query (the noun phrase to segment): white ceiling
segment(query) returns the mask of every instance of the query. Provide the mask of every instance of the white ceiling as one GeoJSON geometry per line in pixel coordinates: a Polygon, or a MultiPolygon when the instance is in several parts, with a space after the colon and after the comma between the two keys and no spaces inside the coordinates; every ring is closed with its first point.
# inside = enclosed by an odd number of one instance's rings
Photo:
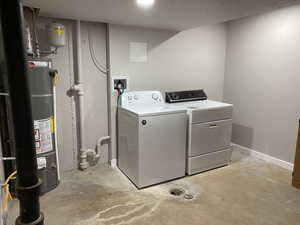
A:
{"type": "Polygon", "coordinates": [[[95,21],[112,23],[117,24],[123,24],[147,27],[181,30],[199,26],[201,25],[221,22],[247,16],[266,11],[294,4],[299,4],[300,0],[157,0],[152,9],[142,9],[137,7],[134,0],[24,0],[24,5],[36,7],[41,9],[41,15],[53,17],[73,19],[79,19],[89,21],[95,21]]]}

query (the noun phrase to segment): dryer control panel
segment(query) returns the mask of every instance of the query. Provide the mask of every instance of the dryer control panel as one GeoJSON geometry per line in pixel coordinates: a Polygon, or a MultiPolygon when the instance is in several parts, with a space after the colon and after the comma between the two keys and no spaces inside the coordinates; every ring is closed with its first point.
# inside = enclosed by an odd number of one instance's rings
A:
{"type": "Polygon", "coordinates": [[[192,101],[196,101],[207,100],[207,96],[204,90],[200,89],[200,90],[180,91],[176,92],[166,92],[166,102],[169,103],[187,102],[192,101]]]}

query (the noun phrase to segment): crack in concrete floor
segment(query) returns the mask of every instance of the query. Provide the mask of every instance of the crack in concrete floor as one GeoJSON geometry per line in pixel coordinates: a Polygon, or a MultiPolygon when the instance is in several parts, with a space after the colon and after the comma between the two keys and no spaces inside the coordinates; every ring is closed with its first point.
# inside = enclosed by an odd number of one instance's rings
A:
{"type": "Polygon", "coordinates": [[[128,225],[139,220],[140,219],[144,219],[152,215],[152,214],[158,207],[160,203],[161,202],[149,202],[145,203],[139,202],[131,202],[131,203],[116,205],[101,211],[98,213],[93,217],[87,220],[84,220],[74,224],[75,225],[88,225],[86,224],[93,225],[128,225]],[[124,212],[120,214],[120,208],[126,208],[125,212],[124,212]],[[111,214],[118,214],[116,215],[109,215],[111,214]]]}

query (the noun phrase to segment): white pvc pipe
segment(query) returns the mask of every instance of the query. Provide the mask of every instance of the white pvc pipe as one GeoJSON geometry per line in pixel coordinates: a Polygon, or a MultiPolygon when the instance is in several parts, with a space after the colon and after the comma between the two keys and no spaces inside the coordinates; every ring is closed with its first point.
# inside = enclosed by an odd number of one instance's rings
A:
{"type": "Polygon", "coordinates": [[[79,121],[80,155],[80,161],[79,165],[81,170],[87,169],[89,164],[88,163],[87,158],[88,154],[92,154],[94,159],[99,159],[101,150],[102,142],[111,138],[108,136],[103,137],[98,139],[97,144],[96,151],[93,149],[87,149],[84,134],[84,87],[83,83],[82,66],[82,62],[81,41],[81,25],[80,20],[76,20],[76,37],[77,59],[77,81],[75,87],[74,85],[74,90],[77,91],[78,95],[78,101],[79,115],[79,121]]]}
{"type": "Polygon", "coordinates": [[[110,140],[110,136],[105,136],[100,138],[99,138],[97,142],[96,151],[95,157],[96,159],[100,158],[101,154],[101,147],[103,142],[109,140],[110,140]]]}
{"type": "Polygon", "coordinates": [[[76,83],[78,94],[80,119],[79,118],[80,126],[80,139],[81,147],[82,149],[85,145],[85,139],[83,134],[84,126],[84,103],[83,94],[84,96],[83,88],[82,69],[82,60],[81,41],[81,27],[80,20],[77,20],[76,23],[76,33],[77,37],[76,41],[77,55],[77,81],[76,83]]]}
{"type": "Polygon", "coordinates": [[[76,39],[77,57],[77,84],[81,84],[82,82],[82,59],[81,42],[81,24],[80,20],[77,20],[76,23],[76,39]]]}
{"type": "Polygon", "coordinates": [[[76,43],[77,55],[76,53],[77,60],[77,64],[76,62],[77,68],[77,81],[75,87],[76,92],[77,90],[78,96],[79,120],[79,129],[80,149],[80,169],[85,170],[83,169],[87,169],[88,165],[87,158],[87,149],[86,151],[85,146],[84,127],[84,101],[83,97],[84,95],[83,86],[82,65],[82,61],[81,40],[81,24],[80,20],[76,20],[76,43]]]}
{"type": "Polygon", "coordinates": [[[57,132],[56,128],[57,130],[57,114],[56,107],[57,109],[56,102],[56,88],[54,84],[53,87],[53,97],[54,113],[54,131],[55,147],[56,151],[57,171],[58,180],[59,182],[61,178],[60,173],[60,169],[59,156],[58,145],[57,132]]]}
{"type": "Polygon", "coordinates": [[[108,146],[108,160],[111,166],[114,167],[116,167],[114,165],[112,153],[113,149],[112,144],[114,140],[113,141],[112,122],[112,116],[111,118],[112,112],[112,99],[111,94],[113,91],[111,82],[112,82],[111,78],[110,53],[110,26],[107,22],[106,27],[106,54],[107,80],[107,103],[108,111],[107,109],[108,125],[108,134],[110,137],[110,143],[108,146]]]}

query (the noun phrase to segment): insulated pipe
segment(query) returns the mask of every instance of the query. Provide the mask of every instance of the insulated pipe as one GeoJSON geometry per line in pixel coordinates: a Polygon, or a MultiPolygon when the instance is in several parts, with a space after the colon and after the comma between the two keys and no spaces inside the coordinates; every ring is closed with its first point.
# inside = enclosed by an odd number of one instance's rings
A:
{"type": "Polygon", "coordinates": [[[37,171],[37,165],[35,143],[33,128],[33,122],[31,108],[31,102],[25,58],[24,36],[23,32],[24,24],[23,6],[20,0],[10,0],[8,1],[0,1],[0,8],[1,24],[3,36],[4,47],[6,67],[7,71],[4,77],[8,84],[8,90],[10,97],[15,138],[16,152],[16,164],[18,172],[17,193],[20,206],[20,215],[16,220],[16,225],[44,225],[44,215],[40,212],[39,193],[41,182],[38,178],[37,171]]]}
{"type": "Polygon", "coordinates": [[[36,25],[36,18],[38,14],[39,10],[40,9],[35,8],[31,8],[32,12],[32,18],[34,39],[34,44],[35,44],[34,48],[35,56],[38,58],[40,58],[40,51],[38,38],[37,34],[36,25]]]}

